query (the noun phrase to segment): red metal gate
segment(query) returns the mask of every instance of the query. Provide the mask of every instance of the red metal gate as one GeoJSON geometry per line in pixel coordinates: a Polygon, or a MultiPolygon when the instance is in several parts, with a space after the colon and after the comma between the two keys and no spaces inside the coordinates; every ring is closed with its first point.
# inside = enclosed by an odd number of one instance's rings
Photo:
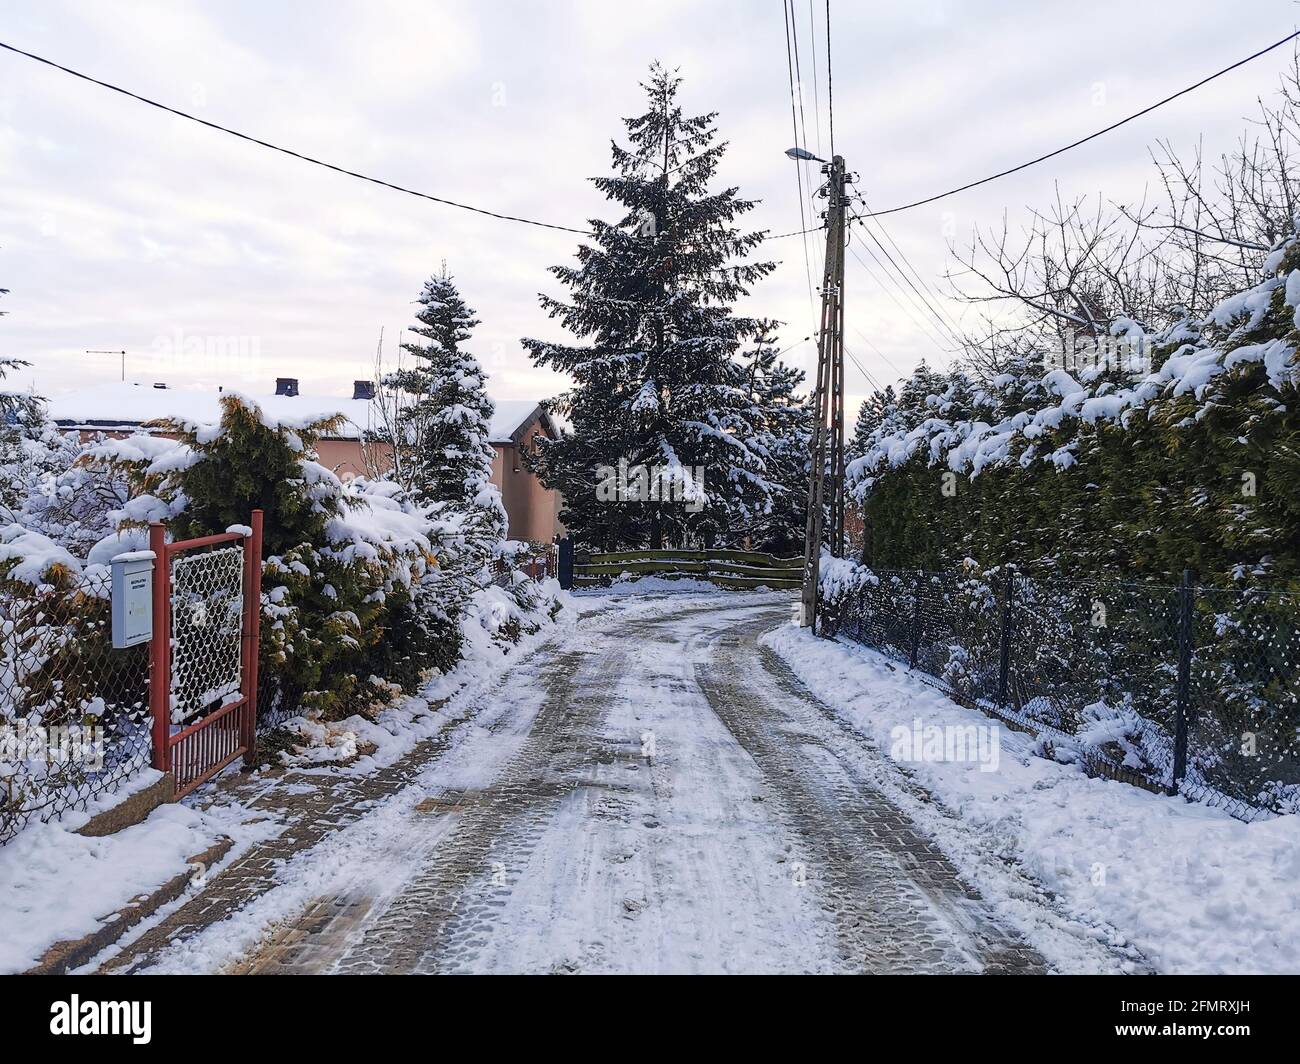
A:
{"type": "Polygon", "coordinates": [[[167,544],[161,523],[150,525],[150,548],[155,555],[150,684],[150,704],[153,728],[153,767],[173,775],[177,799],[189,793],[242,755],[251,766],[255,753],[261,585],[262,510],[253,510],[250,528],[167,544]]]}

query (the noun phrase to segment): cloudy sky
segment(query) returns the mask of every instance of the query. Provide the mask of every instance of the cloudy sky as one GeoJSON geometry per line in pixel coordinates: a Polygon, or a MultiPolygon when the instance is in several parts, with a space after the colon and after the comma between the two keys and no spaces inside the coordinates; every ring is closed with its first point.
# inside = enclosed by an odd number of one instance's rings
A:
{"type": "MultiPolygon", "coordinates": [[[[0,353],[33,362],[23,381],[50,395],[118,379],[118,360],[86,349],[126,349],[128,380],[267,390],[275,376],[299,376],[304,393],[347,394],[352,379],[370,376],[381,328],[390,342],[407,325],[420,284],[445,259],[483,323],[474,341],[498,398],[544,398],[562,383],[530,365],[518,338],[559,334],[537,307],[538,291],[557,291],[546,267],[571,259],[577,238],[435,205],[316,168],[157,111],[12,54],[0,52],[0,286],[13,290],[0,304],[0,353]]],[[[792,141],[784,23],[778,0],[649,0],[643,3],[395,0],[187,2],[183,0],[1,0],[0,40],[241,131],[385,179],[466,203],[570,226],[611,213],[586,179],[609,170],[609,141],[643,105],[638,83],[652,59],[681,68],[687,109],[715,111],[730,148],[719,178],[761,202],[752,224],[778,233],[801,227],[794,166],[782,154],[792,141]]],[[[874,209],[907,202],[1007,167],[1119,119],[1293,31],[1300,14],[1292,0],[1092,0],[833,0],[832,29],[836,143],[874,209]]],[[[1284,48],[1113,134],[1027,172],[888,220],[889,233],[936,289],[948,264],[947,239],[1010,214],[1013,223],[1060,191],[1134,203],[1153,176],[1145,148],[1159,136],[1186,147],[1202,135],[1209,153],[1230,147],[1259,95],[1272,93],[1288,53],[1284,48]]],[[[849,344],[873,378],[892,380],[922,359],[945,361],[917,312],[850,259],[847,283],[849,344]]],[[[783,342],[796,342],[812,329],[803,245],[796,237],[766,245],[782,265],[752,294],[752,311],[786,321],[783,342]]],[[[810,146],[828,148],[823,3],[796,0],[810,146]],[[817,41],[817,85],[809,44],[817,41]]],[[[850,400],[870,390],[862,373],[849,369],[850,400]]],[[[806,368],[811,347],[803,343],[788,356],[806,368]]]]}

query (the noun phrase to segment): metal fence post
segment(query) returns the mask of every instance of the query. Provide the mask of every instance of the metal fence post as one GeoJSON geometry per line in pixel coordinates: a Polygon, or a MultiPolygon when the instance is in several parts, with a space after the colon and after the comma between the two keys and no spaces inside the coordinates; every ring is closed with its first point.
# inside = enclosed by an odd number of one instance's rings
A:
{"type": "Polygon", "coordinates": [[[1009,570],[1005,570],[1003,575],[998,692],[998,704],[1005,706],[1007,703],[1012,642],[1012,576],[1009,570]]]}
{"type": "Polygon", "coordinates": [[[255,508],[251,515],[251,534],[244,542],[245,560],[244,588],[245,602],[244,687],[243,732],[240,743],[245,747],[244,767],[250,770],[256,767],[257,701],[259,678],[260,629],[260,611],[262,566],[263,511],[255,508]]]}
{"type": "Polygon", "coordinates": [[[558,543],[558,578],[561,588],[565,590],[571,589],[573,585],[574,549],[572,538],[564,537],[558,543]]]}
{"type": "Polygon", "coordinates": [[[914,590],[913,614],[911,627],[909,655],[909,668],[915,668],[918,662],[921,627],[921,585],[924,579],[924,574],[920,573],[918,577],[914,590]]]}
{"type": "Polygon", "coordinates": [[[1191,569],[1184,569],[1179,593],[1178,648],[1174,758],[1170,794],[1176,794],[1185,775],[1189,724],[1191,714],[1190,699],[1190,676],[1193,647],[1194,598],[1195,594],[1194,577],[1191,569]]]}
{"type": "Polygon", "coordinates": [[[152,632],[150,656],[149,702],[151,714],[152,753],[151,764],[154,769],[164,772],[170,771],[170,594],[170,561],[167,550],[165,528],[161,522],[152,522],[149,531],[149,548],[154,554],[152,617],[152,632]]]}

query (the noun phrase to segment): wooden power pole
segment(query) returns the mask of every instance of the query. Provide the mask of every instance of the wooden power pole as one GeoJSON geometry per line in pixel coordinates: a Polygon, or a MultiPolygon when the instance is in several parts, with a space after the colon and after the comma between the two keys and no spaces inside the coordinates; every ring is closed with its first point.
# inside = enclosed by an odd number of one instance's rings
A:
{"type": "Polygon", "coordinates": [[[841,557],[844,543],[844,359],[843,354],[846,173],[843,157],[838,155],[822,169],[828,176],[827,237],[818,341],[818,363],[813,395],[815,418],[811,442],[801,619],[801,623],[815,631],[821,548],[827,540],[832,556],[841,557]]]}

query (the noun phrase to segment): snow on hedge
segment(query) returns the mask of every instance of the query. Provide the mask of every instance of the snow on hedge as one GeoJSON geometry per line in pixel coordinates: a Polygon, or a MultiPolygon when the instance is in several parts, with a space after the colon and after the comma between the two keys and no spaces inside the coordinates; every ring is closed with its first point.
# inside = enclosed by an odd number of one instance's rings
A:
{"type": "Polygon", "coordinates": [[[1163,401],[1189,396],[1210,402],[1209,388],[1219,378],[1250,364],[1262,364],[1272,389],[1294,388],[1300,381],[1295,345],[1287,338],[1273,337],[1257,342],[1243,342],[1261,325],[1278,291],[1300,329],[1300,268],[1281,273],[1281,265],[1298,243],[1294,234],[1268,256],[1264,270],[1272,274],[1256,286],[1222,301],[1199,324],[1181,320],[1159,334],[1146,336],[1133,321],[1120,317],[1111,326],[1112,337],[1143,341],[1147,348],[1170,352],[1160,366],[1139,379],[1119,384],[1101,368],[1088,367],[1075,376],[1060,368],[1028,381],[1003,373],[984,383],[960,371],[951,374],[946,388],[927,397],[926,405],[934,414],[913,428],[897,429],[887,422],[872,435],[867,452],[848,465],[848,480],[858,495],[869,489],[877,472],[904,464],[920,454],[930,466],[942,465],[955,472],[977,475],[985,468],[1014,460],[1025,466],[1038,459],[1065,468],[1075,463],[1072,442],[1044,448],[1042,443],[1073,427],[1109,422],[1123,425],[1163,401]],[[1030,410],[1017,409],[1015,392],[1026,385],[1042,404],[1030,410]],[[988,413],[988,417],[950,418],[957,409],[988,413]],[[1211,344],[1200,337],[1202,327],[1213,329],[1219,338],[1211,344]]]}
{"type": "Polygon", "coordinates": [[[820,596],[823,602],[833,605],[845,598],[861,587],[878,584],[879,580],[872,571],[850,559],[834,557],[823,550],[819,564],[819,574],[820,596]]]}
{"type": "Polygon", "coordinates": [[[0,529],[0,574],[6,579],[37,587],[51,583],[61,569],[65,574],[79,574],[82,568],[81,562],[70,554],[65,548],[40,533],[28,530],[17,524],[10,524],[0,529]]]}

